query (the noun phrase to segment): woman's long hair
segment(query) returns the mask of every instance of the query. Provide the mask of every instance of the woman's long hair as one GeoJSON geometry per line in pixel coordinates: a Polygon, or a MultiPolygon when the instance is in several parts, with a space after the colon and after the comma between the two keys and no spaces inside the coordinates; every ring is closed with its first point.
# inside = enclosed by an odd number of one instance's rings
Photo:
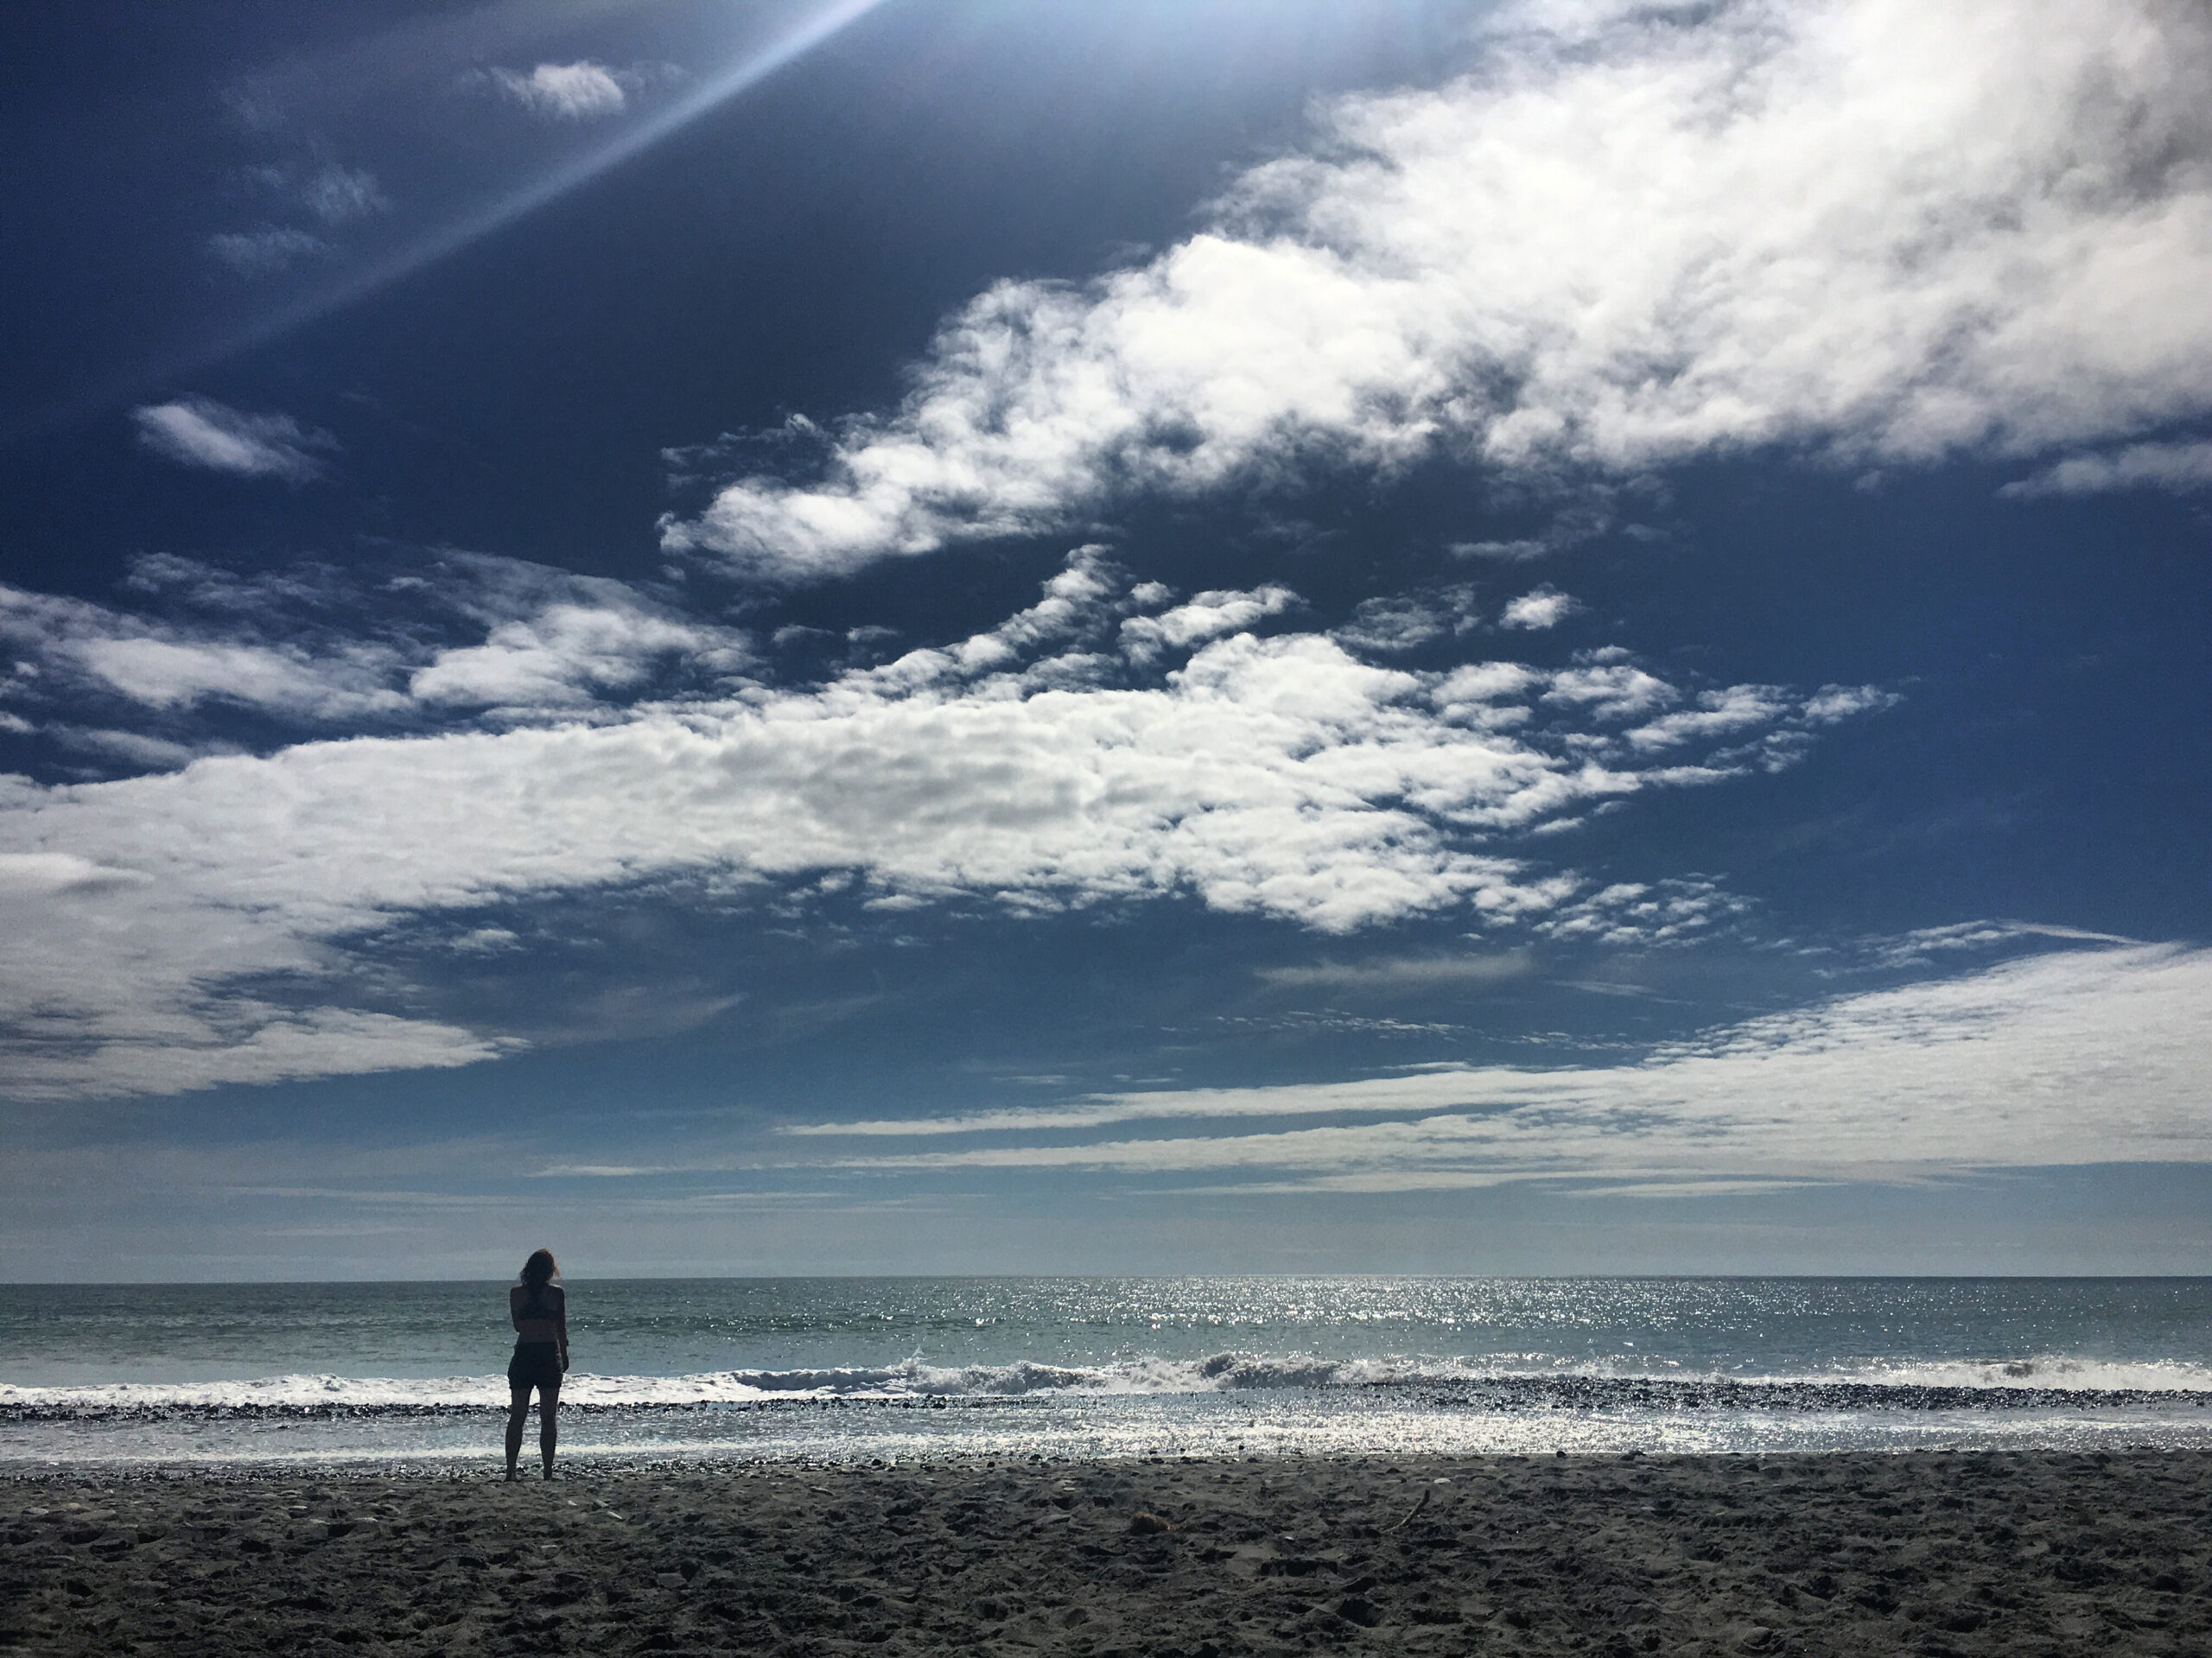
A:
{"type": "Polygon", "coordinates": [[[542,1290],[559,1272],[555,1258],[550,1249],[541,1248],[529,1255],[519,1274],[520,1282],[534,1291],[542,1290]]]}

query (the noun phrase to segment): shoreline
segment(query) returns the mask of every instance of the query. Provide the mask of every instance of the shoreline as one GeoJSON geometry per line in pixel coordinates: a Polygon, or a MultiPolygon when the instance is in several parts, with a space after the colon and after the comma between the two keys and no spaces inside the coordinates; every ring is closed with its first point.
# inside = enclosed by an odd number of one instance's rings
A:
{"type": "Polygon", "coordinates": [[[0,1477],[0,1651],[50,1654],[305,1652],[365,1645],[390,1653],[648,1652],[1181,1654],[1192,1658],[1314,1651],[1598,1653],[2185,1653],[2212,1649],[2212,1451],[1916,1451],[1783,1454],[945,1460],[893,1465],[580,1458],[555,1480],[505,1484],[497,1470],[334,1471],[257,1467],[30,1471],[0,1477]]]}
{"type": "MultiPolygon", "coordinates": [[[[581,1465],[695,1463],[711,1467],[800,1461],[831,1464],[1020,1462],[1034,1452],[1058,1461],[1103,1461],[1162,1453],[1233,1462],[1246,1457],[1476,1457],[1512,1455],[1776,1455],[1869,1451],[2212,1450],[2212,1391],[1667,1380],[1504,1377],[1473,1383],[1235,1389],[1190,1394],[1040,1389],[1020,1394],[869,1395],[808,1394],[712,1402],[563,1401],[564,1451],[581,1465]]],[[[264,1399],[242,1402],[15,1397],[0,1393],[0,1479],[20,1472],[83,1472],[238,1463],[357,1473],[475,1465],[498,1441],[505,1403],[264,1399]]]]}
{"type": "MultiPolygon", "coordinates": [[[[1620,1407],[1686,1409],[1942,1411],[1964,1409],[2016,1412],[2074,1408],[2206,1407],[2212,1390],[2196,1387],[2082,1386],[2012,1380],[1961,1383],[1851,1377],[1600,1375],[1571,1371],[1321,1384],[1315,1391],[1399,1394],[1434,1403],[1518,1410],[1620,1407]]],[[[481,1377],[466,1398],[252,1397],[265,1382],[245,1381],[150,1388],[142,1384],[0,1384],[0,1422],[81,1420],[332,1420],[505,1414],[504,1382],[481,1377]],[[232,1396],[195,1396],[221,1389],[232,1396]]],[[[746,1389],[722,1395],[601,1398],[589,1390],[595,1382],[664,1380],[578,1375],[576,1394],[563,1394],[563,1408],[580,1414],[864,1408],[905,1410],[985,1409],[1038,1402],[1202,1397],[1232,1402],[1295,1389],[1112,1388],[1079,1386],[1027,1388],[1016,1391],[746,1389]]],[[[366,1386],[404,1387],[404,1382],[367,1377],[366,1386]]]]}

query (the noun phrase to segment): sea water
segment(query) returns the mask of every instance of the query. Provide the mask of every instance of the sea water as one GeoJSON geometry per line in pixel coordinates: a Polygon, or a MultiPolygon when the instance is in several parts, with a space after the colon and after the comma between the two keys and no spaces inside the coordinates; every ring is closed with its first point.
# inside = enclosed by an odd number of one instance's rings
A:
{"type": "MultiPolygon", "coordinates": [[[[2212,1445],[2212,1279],[1489,1279],[1246,1277],[593,1280],[569,1286],[572,1368],[562,1392],[563,1455],[574,1458],[915,1460],[976,1458],[1529,1453],[2212,1445]]],[[[504,1285],[0,1286],[0,1472],[99,1464],[461,1464],[498,1460],[510,1342],[504,1285]]]]}

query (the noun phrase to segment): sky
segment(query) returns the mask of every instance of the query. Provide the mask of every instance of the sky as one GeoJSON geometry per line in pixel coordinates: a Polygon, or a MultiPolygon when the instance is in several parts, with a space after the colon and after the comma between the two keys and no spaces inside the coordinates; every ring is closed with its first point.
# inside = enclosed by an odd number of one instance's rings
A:
{"type": "Polygon", "coordinates": [[[2212,1242],[2212,15],[2170,0],[577,0],[83,4],[0,18],[0,1280],[481,1277],[547,1243],[572,1274],[1089,1272],[2199,1272],[2212,1242]]]}

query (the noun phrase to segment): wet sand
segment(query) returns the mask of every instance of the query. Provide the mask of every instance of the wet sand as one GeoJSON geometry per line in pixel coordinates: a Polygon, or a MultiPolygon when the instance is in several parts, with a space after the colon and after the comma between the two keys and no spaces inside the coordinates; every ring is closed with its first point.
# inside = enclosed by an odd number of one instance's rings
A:
{"type": "Polygon", "coordinates": [[[1924,1453],[1745,1458],[1181,1462],[870,1468],[616,1467],[579,1460],[553,1483],[433,1475],[79,1477],[0,1480],[0,1649],[37,1654],[518,1653],[1234,1655],[1299,1652],[1480,1653],[2202,1654],[2212,1650],[2212,1453],[1924,1453]]]}

